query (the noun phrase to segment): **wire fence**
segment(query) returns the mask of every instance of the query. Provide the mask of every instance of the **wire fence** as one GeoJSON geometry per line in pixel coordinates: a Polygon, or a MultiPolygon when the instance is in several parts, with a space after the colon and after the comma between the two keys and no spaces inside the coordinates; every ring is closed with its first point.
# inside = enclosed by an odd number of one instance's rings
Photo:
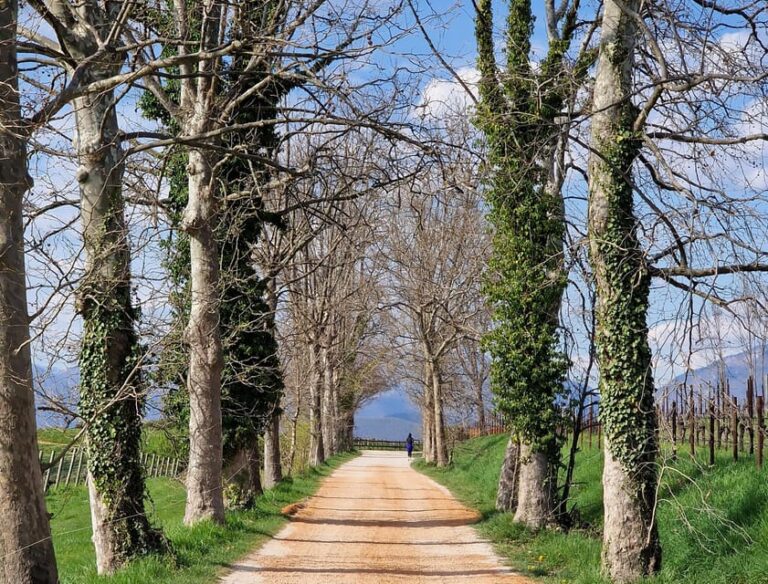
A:
{"type": "MultiPolygon", "coordinates": [[[[53,449],[45,453],[41,450],[39,454],[39,460],[43,468],[43,484],[45,493],[51,488],[61,485],[75,485],[85,483],[87,476],[87,455],[84,448],[74,448],[60,455],[60,451],[53,449]]],[[[160,456],[152,453],[143,453],[140,458],[147,477],[177,477],[184,464],[180,459],[160,456]]]]}

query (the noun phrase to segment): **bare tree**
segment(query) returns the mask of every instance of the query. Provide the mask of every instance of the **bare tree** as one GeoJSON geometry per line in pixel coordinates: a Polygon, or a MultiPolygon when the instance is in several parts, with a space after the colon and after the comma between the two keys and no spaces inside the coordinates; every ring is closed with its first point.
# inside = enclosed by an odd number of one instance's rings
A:
{"type": "Polygon", "coordinates": [[[54,584],[58,579],[49,524],[43,493],[40,467],[37,461],[37,444],[26,291],[22,205],[23,196],[31,184],[27,169],[24,125],[21,118],[16,47],[18,4],[13,0],[0,6],[0,468],[0,517],[4,525],[0,537],[0,576],[4,581],[22,584],[54,584]]]}
{"type": "Polygon", "coordinates": [[[411,355],[411,362],[423,371],[422,411],[424,452],[425,460],[444,467],[448,462],[448,451],[445,433],[445,413],[446,359],[459,340],[469,335],[477,315],[482,309],[478,301],[480,274],[488,247],[477,188],[477,168],[472,153],[452,149],[441,162],[441,167],[435,172],[426,171],[398,195],[401,204],[394,209],[382,250],[388,270],[388,282],[392,291],[390,305],[395,313],[396,333],[401,343],[411,355]]]}

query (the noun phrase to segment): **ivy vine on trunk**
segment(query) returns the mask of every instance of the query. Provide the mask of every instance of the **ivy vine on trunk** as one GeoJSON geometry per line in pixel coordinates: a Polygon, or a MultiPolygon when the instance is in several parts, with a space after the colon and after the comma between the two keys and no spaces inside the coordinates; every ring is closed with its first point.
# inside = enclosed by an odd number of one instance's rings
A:
{"type": "Polygon", "coordinates": [[[478,44],[481,100],[475,116],[475,125],[484,133],[488,146],[488,164],[493,170],[486,194],[491,210],[489,216],[493,229],[493,252],[484,289],[493,311],[494,327],[484,340],[492,356],[491,381],[497,407],[513,427],[513,450],[519,439],[519,451],[506,457],[516,468],[502,468],[500,488],[517,488],[519,493],[505,493],[497,499],[505,511],[516,500],[516,520],[536,529],[553,522],[557,500],[556,481],[561,441],[558,431],[559,414],[556,403],[563,390],[563,383],[568,364],[559,344],[559,311],[567,277],[563,266],[564,212],[559,182],[552,174],[559,143],[564,139],[559,117],[574,78],[564,59],[573,37],[579,1],[569,3],[558,39],[550,39],[549,51],[537,71],[530,66],[533,19],[530,0],[511,0],[506,25],[506,70],[499,73],[496,62],[491,0],[480,0],[476,17],[476,37],[478,44]]]}

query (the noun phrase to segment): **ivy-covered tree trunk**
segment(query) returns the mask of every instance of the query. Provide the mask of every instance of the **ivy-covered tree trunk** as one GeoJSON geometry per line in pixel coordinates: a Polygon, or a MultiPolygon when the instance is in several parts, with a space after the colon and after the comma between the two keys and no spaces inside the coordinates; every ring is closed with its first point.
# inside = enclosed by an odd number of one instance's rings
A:
{"type": "MultiPolygon", "coordinates": [[[[190,402],[189,429],[189,458],[187,474],[187,499],[184,522],[188,525],[207,519],[224,523],[224,506],[222,488],[223,441],[222,436],[221,379],[223,365],[223,352],[219,324],[219,253],[213,230],[217,208],[209,153],[196,149],[189,149],[189,196],[182,223],[183,228],[189,236],[191,297],[189,321],[185,332],[190,351],[188,390],[190,402]]],[[[205,129],[204,112],[197,112],[188,133],[194,135],[205,129]]]]}
{"type": "Polygon", "coordinates": [[[520,474],[515,480],[506,468],[501,471],[500,487],[517,487],[519,494],[499,493],[501,507],[510,507],[516,498],[515,519],[536,530],[554,521],[556,503],[554,495],[559,456],[558,412],[555,403],[563,391],[563,378],[568,366],[559,345],[559,311],[567,280],[563,264],[563,242],[565,230],[560,182],[551,179],[562,129],[555,121],[562,111],[565,93],[572,90],[572,73],[564,61],[575,27],[578,1],[563,3],[560,11],[564,20],[562,30],[551,32],[548,53],[536,71],[531,68],[531,38],[534,20],[530,0],[510,0],[505,39],[506,71],[497,71],[492,6],[491,0],[478,0],[475,35],[478,43],[481,99],[474,122],[485,134],[489,147],[489,162],[493,170],[488,198],[491,209],[489,219],[494,228],[493,249],[485,290],[493,311],[495,326],[484,341],[492,357],[491,383],[498,409],[504,414],[519,437],[520,447],[516,455],[520,474]]]}
{"type": "Polygon", "coordinates": [[[0,7],[0,525],[0,581],[17,584],[55,584],[58,580],[54,553],[42,485],[42,478],[38,455],[26,291],[24,251],[23,196],[32,183],[27,171],[26,147],[24,142],[18,88],[16,45],[18,6],[16,0],[6,0],[0,7]]]}
{"type": "Polygon", "coordinates": [[[124,164],[112,91],[75,99],[76,145],[79,165],[76,175],[80,190],[85,261],[85,275],[79,292],[78,307],[83,320],[80,360],[80,413],[86,423],[86,445],[88,457],[88,485],[97,568],[99,573],[111,573],[132,557],[161,549],[162,537],[149,525],[144,506],[146,494],[140,451],[144,397],[138,359],[138,345],[135,330],[135,312],[131,297],[130,252],[122,192],[124,164]]]}
{"type": "Polygon", "coordinates": [[[515,512],[517,507],[518,490],[518,486],[520,470],[520,445],[519,440],[516,434],[512,431],[505,450],[505,455],[500,474],[497,492],[496,505],[497,510],[503,512],[515,512]]]}
{"type": "MultiPolygon", "coordinates": [[[[595,275],[597,300],[596,327],[597,359],[600,371],[601,419],[605,436],[603,564],[605,572],[616,583],[634,582],[661,569],[661,552],[654,514],[657,477],[655,463],[657,451],[656,425],[650,352],[646,319],[650,278],[636,233],[637,223],[633,209],[632,167],[641,145],[634,124],[638,114],[631,101],[633,57],[638,26],[633,17],[623,11],[618,1],[606,0],[604,11],[591,126],[593,152],[589,167],[589,232],[591,264],[595,275]]],[[[624,0],[623,5],[637,14],[639,0],[624,0]]]]}

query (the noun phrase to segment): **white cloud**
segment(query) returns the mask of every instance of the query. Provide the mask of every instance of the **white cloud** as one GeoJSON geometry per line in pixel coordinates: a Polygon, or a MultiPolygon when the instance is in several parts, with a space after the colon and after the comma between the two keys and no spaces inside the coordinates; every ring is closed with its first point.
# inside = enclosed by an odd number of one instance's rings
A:
{"type": "Polygon", "coordinates": [[[437,118],[443,118],[458,115],[465,116],[472,108],[476,99],[478,99],[477,87],[480,76],[478,70],[472,67],[465,67],[456,70],[457,74],[473,95],[468,94],[466,89],[456,78],[435,78],[429,81],[422,92],[421,98],[415,109],[416,116],[424,117],[430,116],[437,118]]]}

